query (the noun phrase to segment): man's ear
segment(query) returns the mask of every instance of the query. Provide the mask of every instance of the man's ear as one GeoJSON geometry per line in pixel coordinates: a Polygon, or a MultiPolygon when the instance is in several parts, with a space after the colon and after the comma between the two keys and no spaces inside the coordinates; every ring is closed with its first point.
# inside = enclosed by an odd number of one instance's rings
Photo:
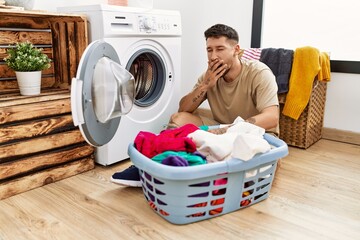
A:
{"type": "Polygon", "coordinates": [[[241,53],[241,49],[239,44],[236,44],[234,47],[236,57],[237,56],[241,53]]]}

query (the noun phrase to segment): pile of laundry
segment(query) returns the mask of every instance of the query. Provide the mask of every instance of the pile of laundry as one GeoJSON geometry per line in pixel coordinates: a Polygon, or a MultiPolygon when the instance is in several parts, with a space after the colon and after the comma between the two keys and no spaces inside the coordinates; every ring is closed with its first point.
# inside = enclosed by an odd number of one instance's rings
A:
{"type": "Polygon", "coordinates": [[[264,129],[250,123],[244,121],[242,118],[238,117],[232,124],[226,125],[227,129],[225,133],[221,134],[215,134],[209,131],[207,126],[202,126],[198,127],[192,124],[187,124],[179,128],[163,130],[159,135],[150,132],[140,131],[136,137],[134,143],[137,150],[145,156],[159,163],[172,166],[192,166],[228,160],[234,158],[246,161],[252,159],[256,154],[268,152],[271,148],[270,144],[263,138],[265,131],[264,129]]]}

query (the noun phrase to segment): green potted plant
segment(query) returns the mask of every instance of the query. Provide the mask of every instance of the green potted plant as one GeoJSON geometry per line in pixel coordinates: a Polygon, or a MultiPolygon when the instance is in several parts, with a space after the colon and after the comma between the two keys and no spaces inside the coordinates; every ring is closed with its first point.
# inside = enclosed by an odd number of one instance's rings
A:
{"type": "Polygon", "coordinates": [[[9,68],[13,69],[15,71],[18,82],[19,87],[21,95],[36,95],[40,94],[41,84],[41,74],[42,70],[49,69],[51,61],[47,55],[42,53],[43,48],[36,48],[31,42],[25,41],[27,42],[22,42],[16,43],[15,47],[7,49],[7,55],[4,59],[9,68]]]}

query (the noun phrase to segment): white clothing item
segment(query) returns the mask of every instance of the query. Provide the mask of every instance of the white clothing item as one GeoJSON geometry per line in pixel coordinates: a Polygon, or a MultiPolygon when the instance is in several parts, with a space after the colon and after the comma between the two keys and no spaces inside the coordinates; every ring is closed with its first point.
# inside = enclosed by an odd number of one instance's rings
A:
{"type": "Polygon", "coordinates": [[[242,121],[235,123],[234,125],[228,128],[226,132],[235,132],[238,134],[250,134],[258,136],[263,136],[265,132],[265,129],[262,128],[250,123],[246,122],[240,122],[242,121]]]}
{"type": "Polygon", "coordinates": [[[191,138],[196,145],[198,151],[206,157],[208,163],[220,161],[228,159],[231,157],[231,153],[233,149],[233,145],[236,137],[237,137],[237,133],[228,133],[219,135],[211,133],[206,131],[201,130],[197,130],[187,135],[187,137],[191,138]]]}
{"type": "Polygon", "coordinates": [[[232,157],[241,159],[246,161],[250,159],[255,156],[255,154],[259,153],[263,153],[269,151],[271,147],[267,141],[262,137],[265,133],[265,129],[244,121],[241,119],[237,118],[232,126],[227,129],[226,133],[230,133],[234,132],[238,134],[237,138],[235,139],[233,148],[232,157]]]}
{"type": "Polygon", "coordinates": [[[262,153],[270,150],[270,145],[263,137],[265,130],[255,125],[245,122],[242,118],[237,117],[231,127],[227,129],[226,133],[218,135],[202,130],[197,130],[194,132],[189,134],[188,137],[191,138],[196,145],[198,151],[205,156],[209,163],[213,162],[226,160],[232,158],[238,158],[246,161],[250,159],[258,153],[262,153]]]}
{"type": "Polygon", "coordinates": [[[219,127],[221,128],[231,126],[236,124],[240,122],[244,122],[244,119],[239,116],[234,120],[234,122],[230,124],[220,124],[219,127]]]}
{"type": "Polygon", "coordinates": [[[237,158],[246,161],[252,158],[257,154],[260,153],[264,153],[270,150],[271,149],[270,145],[262,136],[253,134],[251,133],[244,133],[237,135],[233,144],[233,148],[232,155],[233,158],[237,158]]]}

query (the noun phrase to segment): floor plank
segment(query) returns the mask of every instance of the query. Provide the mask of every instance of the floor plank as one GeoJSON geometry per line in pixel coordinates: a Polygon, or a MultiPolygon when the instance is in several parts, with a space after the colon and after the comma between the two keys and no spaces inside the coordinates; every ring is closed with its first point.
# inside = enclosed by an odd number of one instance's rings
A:
{"type": "Polygon", "coordinates": [[[277,173],[268,199],[250,207],[205,221],[184,225],[174,225],[166,221],[153,212],[147,203],[140,188],[127,188],[111,183],[109,179],[113,172],[125,168],[131,163],[127,160],[109,167],[97,166],[95,169],[0,201],[0,240],[40,239],[204,239],[360,239],[360,146],[336,142],[322,139],[306,150],[290,147],[290,154],[282,160],[282,165],[277,173]]]}

